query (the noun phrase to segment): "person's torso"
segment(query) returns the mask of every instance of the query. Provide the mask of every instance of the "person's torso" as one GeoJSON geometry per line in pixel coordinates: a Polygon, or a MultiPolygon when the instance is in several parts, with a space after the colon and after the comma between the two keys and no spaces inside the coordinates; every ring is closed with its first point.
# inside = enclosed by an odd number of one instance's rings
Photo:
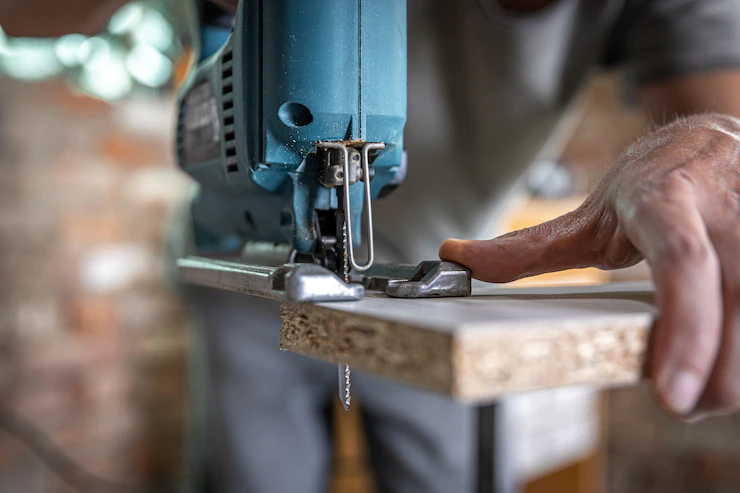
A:
{"type": "Polygon", "coordinates": [[[493,235],[496,210],[528,166],[545,150],[586,78],[599,61],[611,28],[623,9],[624,0],[555,0],[539,11],[524,14],[505,12],[498,7],[497,0],[408,0],[408,119],[405,131],[405,145],[408,152],[408,173],[405,181],[392,195],[373,204],[378,248],[388,259],[411,262],[436,258],[437,248],[446,237],[484,238],[493,235]]]}

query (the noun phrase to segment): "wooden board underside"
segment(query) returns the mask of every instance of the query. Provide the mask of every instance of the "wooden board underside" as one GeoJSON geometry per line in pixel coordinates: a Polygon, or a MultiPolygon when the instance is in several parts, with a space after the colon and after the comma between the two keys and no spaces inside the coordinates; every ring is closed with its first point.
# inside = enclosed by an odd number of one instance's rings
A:
{"type": "Polygon", "coordinates": [[[464,401],[484,401],[514,392],[579,384],[603,387],[635,383],[643,377],[649,333],[656,313],[652,286],[647,282],[598,286],[492,289],[478,290],[469,298],[417,299],[366,298],[360,301],[317,304],[283,304],[282,312],[281,348],[336,363],[346,363],[355,368],[451,395],[464,401]]]}

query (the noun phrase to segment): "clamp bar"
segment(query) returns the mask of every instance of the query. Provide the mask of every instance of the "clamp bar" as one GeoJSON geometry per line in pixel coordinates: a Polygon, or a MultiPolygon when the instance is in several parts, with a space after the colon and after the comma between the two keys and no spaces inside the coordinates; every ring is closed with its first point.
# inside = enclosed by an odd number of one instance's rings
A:
{"type": "Polygon", "coordinates": [[[314,264],[286,264],[278,266],[266,266],[246,264],[237,260],[227,260],[204,257],[188,256],[177,260],[180,282],[221,289],[287,302],[309,302],[350,301],[362,299],[364,295],[364,286],[356,284],[347,285],[332,272],[322,266],[314,264]]]}

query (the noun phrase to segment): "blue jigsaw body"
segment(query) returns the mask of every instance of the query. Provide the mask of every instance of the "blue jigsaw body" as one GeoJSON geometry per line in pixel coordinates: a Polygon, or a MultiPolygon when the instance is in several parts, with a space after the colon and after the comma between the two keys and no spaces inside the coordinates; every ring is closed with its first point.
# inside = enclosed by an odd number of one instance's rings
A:
{"type": "MultiPolygon", "coordinates": [[[[316,150],[319,142],[338,142],[352,149],[372,141],[386,146],[372,154],[373,175],[369,191],[373,199],[396,184],[403,161],[403,131],[406,119],[406,1],[399,0],[241,0],[232,29],[205,25],[202,30],[202,58],[179,92],[177,155],[180,166],[201,184],[192,206],[197,249],[204,254],[233,254],[249,241],[287,243],[301,255],[317,255],[322,227],[321,217],[343,209],[342,186],[326,186],[322,179],[329,153],[316,150]]],[[[353,246],[358,247],[361,236],[361,215],[365,202],[362,179],[349,187],[353,246]]]]}

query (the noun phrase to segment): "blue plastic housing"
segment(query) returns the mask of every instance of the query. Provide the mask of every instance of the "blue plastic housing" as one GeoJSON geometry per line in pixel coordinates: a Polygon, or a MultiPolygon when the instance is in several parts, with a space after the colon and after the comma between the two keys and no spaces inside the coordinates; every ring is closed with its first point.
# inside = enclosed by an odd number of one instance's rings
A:
{"type": "MultiPolygon", "coordinates": [[[[241,0],[235,26],[220,50],[202,61],[191,74],[179,94],[178,163],[202,185],[193,206],[198,245],[202,250],[231,251],[247,240],[289,242],[301,253],[311,254],[316,246],[315,210],[338,209],[336,190],[320,185],[316,160],[306,159],[317,141],[382,142],[387,146],[372,164],[376,173],[371,183],[373,199],[393,180],[403,160],[403,130],[406,119],[406,2],[402,0],[241,0]]],[[[361,181],[351,187],[353,234],[357,244],[360,240],[360,222],[363,200],[361,181]]],[[[224,38],[226,32],[211,27],[203,30],[203,46],[212,46],[224,38]]]]}

